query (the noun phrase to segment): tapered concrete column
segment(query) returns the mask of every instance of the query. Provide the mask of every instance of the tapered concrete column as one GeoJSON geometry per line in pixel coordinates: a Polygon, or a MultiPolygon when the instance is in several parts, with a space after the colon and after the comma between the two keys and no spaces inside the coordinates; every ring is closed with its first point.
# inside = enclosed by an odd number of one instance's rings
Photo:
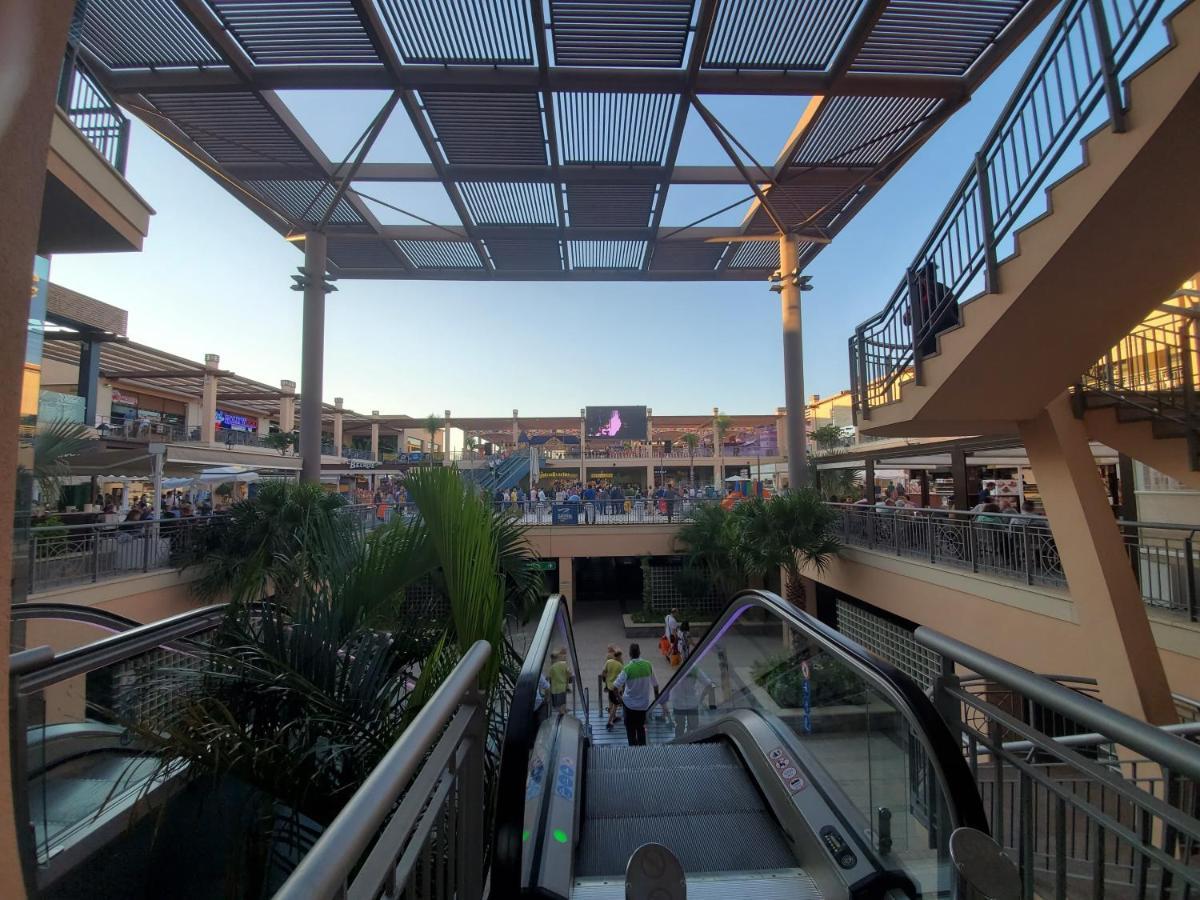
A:
{"type": "Polygon", "coordinates": [[[380,424],[378,418],[380,414],[378,410],[372,410],[371,414],[370,437],[370,450],[372,459],[379,460],[380,428],[380,424]]]}
{"type": "Polygon", "coordinates": [[[517,409],[513,409],[512,428],[512,444],[515,449],[519,442],[519,434],[520,434],[517,409]]]}
{"type": "Polygon", "coordinates": [[[649,464],[646,468],[647,485],[648,489],[655,487],[656,468],[654,464],[649,464]]]}
{"type": "Polygon", "coordinates": [[[289,380],[282,380],[280,384],[279,431],[285,434],[291,434],[295,429],[295,406],[296,382],[289,380]]]}
{"type": "Polygon", "coordinates": [[[219,368],[219,354],[205,354],[205,371],[202,388],[200,433],[202,442],[211,442],[215,441],[217,398],[219,379],[216,373],[219,368]]]}
{"type": "Polygon", "coordinates": [[[96,425],[99,412],[99,381],[100,359],[102,343],[95,340],[81,341],[77,389],[78,395],[84,398],[85,403],[84,422],[90,426],[96,425]]]}
{"type": "Polygon", "coordinates": [[[586,413],[585,408],[580,408],[580,425],[579,429],[580,451],[580,468],[581,470],[580,477],[582,480],[584,467],[583,462],[586,456],[587,437],[586,430],[586,413]]]}
{"type": "Polygon", "coordinates": [[[573,557],[558,557],[559,593],[566,599],[569,612],[574,619],[573,612],[574,591],[573,580],[573,557]]]}
{"type": "Polygon", "coordinates": [[[442,447],[443,457],[443,464],[447,466],[452,465],[453,460],[451,459],[450,452],[451,411],[447,408],[444,412],[444,422],[442,447]]]}
{"type": "MultiPolygon", "coordinates": [[[[11,386],[21,385],[25,358],[34,256],[37,246],[51,124],[55,116],[54,99],[74,2],[70,0],[5,0],[0,3],[0,61],[5,74],[4,103],[0,103],[0,192],[4,205],[4,234],[0,247],[0,362],[8,390],[0,391],[0,424],[7,439],[0,443],[0,470],[6,477],[0,483],[0,646],[10,647],[15,497],[21,392],[11,386]]],[[[11,777],[0,779],[0,875],[0,897],[25,897],[17,840],[11,777]]],[[[0,772],[11,773],[9,715],[0,718],[0,772]]],[[[0,709],[9,710],[9,653],[0,654],[0,709]]],[[[32,450],[27,444],[20,452],[20,463],[32,470],[32,450]]],[[[33,853],[31,839],[25,843],[30,859],[33,853]]],[[[27,535],[16,536],[27,545],[27,535]]],[[[20,517],[27,524],[28,510],[20,517]]],[[[23,830],[23,839],[33,835],[23,830]]]]}
{"type": "Polygon", "coordinates": [[[343,432],[343,410],[344,400],[340,397],[335,397],[334,402],[335,410],[333,416],[333,437],[334,455],[341,456],[342,452],[343,432]]]}
{"type": "MultiPolygon", "coordinates": [[[[713,417],[712,421],[713,439],[714,476],[720,472],[723,478],[723,441],[719,434],[717,423],[720,413],[719,407],[714,406],[712,413],[713,417]]],[[[721,477],[714,477],[714,485],[721,486],[721,477]]]]}
{"type": "Polygon", "coordinates": [[[327,241],[324,233],[308,232],[305,236],[305,269],[307,284],[303,291],[302,361],[301,376],[302,385],[300,451],[302,457],[301,482],[320,483],[321,449],[325,299],[326,288],[324,279],[327,262],[327,241]]]}
{"type": "Polygon", "coordinates": [[[780,454],[786,456],[788,451],[787,442],[787,411],[786,407],[777,407],[776,412],[777,445],[780,454]]]}
{"type": "Polygon", "coordinates": [[[1081,642],[1092,649],[1093,670],[1085,674],[1096,676],[1104,703],[1159,726],[1177,721],[1175,708],[1142,597],[1100,479],[1083,422],[1073,416],[1065,391],[1036,419],[1018,424],[1034,472],[1081,631],[1081,642]]]}
{"type": "Polygon", "coordinates": [[[647,407],[647,441],[652,444],[653,440],[653,412],[652,408],[647,407]]]}
{"type": "Polygon", "coordinates": [[[805,406],[800,288],[791,274],[798,271],[798,250],[796,237],[784,234],[779,240],[779,268],[782,278],[779,290],[782,316],[785,395],[787,413],[786,432],[787,436],[789,484],[791,488],[805,487],[808,482],[804,421],[805,406]]]}

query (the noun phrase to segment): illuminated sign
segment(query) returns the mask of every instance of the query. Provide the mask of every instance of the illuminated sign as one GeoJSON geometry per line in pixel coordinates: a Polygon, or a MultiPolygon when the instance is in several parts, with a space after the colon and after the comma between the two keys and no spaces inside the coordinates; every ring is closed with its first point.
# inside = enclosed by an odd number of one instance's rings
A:
{"type": "Polygon", "coordinates": [[[585,428],[588,438],[609,438],[621,440],[647,440],[647,406],[588,406],[585,411],[585,428]]]}
{"type": "Polygon", "coordinates": [[[256,432],[258,428],[258,421],[256,417],[239,415],[216,409],[215,420],[218,427],[241,432],[256,432]]]}

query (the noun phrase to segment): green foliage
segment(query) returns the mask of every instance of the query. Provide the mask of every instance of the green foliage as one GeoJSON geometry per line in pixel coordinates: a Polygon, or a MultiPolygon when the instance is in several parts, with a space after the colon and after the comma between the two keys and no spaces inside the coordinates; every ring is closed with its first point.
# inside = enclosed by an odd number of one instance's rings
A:
{"type": "Polygon", "coordinates": [[[281,455],[285,455],[293,447],[298,446],[298,435],[294,432],[277,432],[263,436],[261,440],[264,447],[277,450],[281,455]]]}
{"type": "Polygon", "coordinates": [[[748,575],[737,552],[739,542],[738,525],[731,512],[717,504],[697,504],[677,532],[676,543],[685,557],[687,567],[702,573],[722,598],[727,598],[747,585],[748,575]]]}
{"type": "Polygon", "coordinates": [[[818,474],[817,458],[808,457],[809,481],[814,485],[820,482],[818,491],[825,500],[841,500],[847,497],[857,498],[862,495],[864,474],[861,469],[821,469],[818,474]]]}
{"type": "Polygon", "coordinates": [[[32,440],[33,476],[38,485],[42,503],[48,507],[56,503],[63,479],[71,474],[70,460],[93,442],[92,430],[83,424],[60,418],[39,426],[32,440]]]}
{"type": "MultiPolygon", "coordinates": [[[[863,680],[848,667],[829,656],[820,654],[810,659],[810,705],[813,709],[839,705],[859,705],[866,701],[866,692],[863,680]]],[[[752,676],[755,682],[766,690],[774,702],[783,708],[803,708],[803,676],[800,657],[789,654],[782,654],[756,661],[752,668],[752,676]]]]}
{"type": "Polygon", "coordinates": [[[724,438],[732,426],[733,421],[731,416],[724,414],[718,414],[714,420],[714,427],[716,431],[717,446],[723,445],[724,438]]]}
{"type": "MultiPolygon", "coordinates": [[[[423,426],[430,437],[430,442],[429,451],[432,453],[437,432],[443,427],[444,422],[442,418],[431,412],[423,421],[423,426]]],[[[447,449],[442,447],[443,451],[447,449]]]]}
{"type": "Polygon", "coordinates": [[[848,436],[846,428],[832,423],[828,423],[814,429],[810,434],[813,443],[820,449],[832,449],[845,445],[848,436]]]}

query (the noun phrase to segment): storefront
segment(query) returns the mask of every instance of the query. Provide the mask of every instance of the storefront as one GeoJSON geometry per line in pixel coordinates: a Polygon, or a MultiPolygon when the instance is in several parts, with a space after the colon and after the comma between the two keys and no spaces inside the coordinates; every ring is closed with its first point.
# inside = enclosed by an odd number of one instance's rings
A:
{"type": "Polygon", "coordinates": [[[115,427],[128,428],[138,423],[144,423],[148,426],[171,432],[183,432],[186,426],[186,403],[179,401],[122,389],[114,388],[112,392],[112,402],[110,410],[110,423],[115,427]]]}
{"type": "Polygon", "coordinates": [[[251,433],[257,432],[259,428],[259,422],[256,417],[227,411],[217,408],[215,416],[215,423],[217,428],[240,432],[251,433]]]}

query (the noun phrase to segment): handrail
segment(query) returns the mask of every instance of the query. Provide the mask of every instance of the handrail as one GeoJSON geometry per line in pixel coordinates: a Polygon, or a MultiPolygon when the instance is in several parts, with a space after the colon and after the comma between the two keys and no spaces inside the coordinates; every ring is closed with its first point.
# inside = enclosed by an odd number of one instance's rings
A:
{"type": "Polygon", "coordinates": [[[346,878],[370,846],[407,786],[446,726],[459,710],[466,698],[478,690],[479,677],[492,652],[491,645],[481,640],[472,645],[464,656],[330,824],[274,896],[274,900],[310,900],[315,897],[341,897],[346,878]]]}
{"type": "Polygon", "coordinates": [[[27,621],[43,619],[72,621],[94,625],[121,634],[145,624],[128,617],[105,610],[77,604],[34,601],[14,605],[11,609],[12,621],[27,621]]]}
{"type": "Polygon", "coordinates": [[[989,829],[986,815],[972,776],[958,745],[930,700],[908,676],[889,663],[871,654],[862,646],[771,592],[759,589],[749,589],[738,593],[679,667],[652,705],[665,705],[673,689],[703,658],[708,651],[746,610],[753,607],[765,610],[812,639],[835,657],[846,661],[909,714],[916,734],[946,787],[946,802],[954,827],[972,827],[988,833],[989,829]]]}
{"type": "Polygon", "coordinates": [[[581,690],[584,684],[578,662],[568,604],[560,594],[549,596],[531,641],[514,691],[501,754],[492,872],[492,896],[515,897],[520,894],[522,857],[522,832],[525,809],[525,795],[530,753],[537,733],[536,718],[532,715],[541,675],[555,632],[555,627],[561,613],[566,625],[564,637],[569,650],[577,690],[581,690]]]}
{"type": "Polygon", "coordinates": [[[1200,781],[1200,748],[1133,717],[1043,678],[1024,668],[994,656],[928,627],[920,626],[913,633],[918,643],[978,673],[1019,691],[1032,700],[1122,744],[1150,759],[1167,766],[1173,771],[1200,781]]]}
{"type": "Polygon", "coordinates": [[[213,627],[227,615],[228,604],[217,604],[204,607],[118,633],[88,644],[59,653],[37,665],[27,668],[21,678],[20,684],[22,692],[34,692],[64,679],[116,663],[159,646],[177,641],[213,627]]]}

